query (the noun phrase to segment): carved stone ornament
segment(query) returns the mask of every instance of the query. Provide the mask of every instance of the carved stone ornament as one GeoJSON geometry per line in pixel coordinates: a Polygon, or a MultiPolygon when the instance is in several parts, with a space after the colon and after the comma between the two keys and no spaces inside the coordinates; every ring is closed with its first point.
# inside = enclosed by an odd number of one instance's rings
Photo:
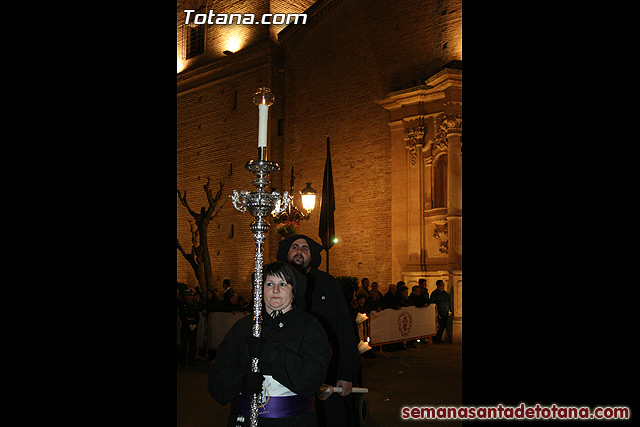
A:
{"type": "Polygon", "coordinates": [[[409,152],[411,164],[414,167],[417,159],[417,152],[416,145],[421,144],[423,140],[424,136],[424,126],[418,126],[418,127],[410,129],[404,132],[404,138],[406,146],[409,152]]]}
{"type": "Polygon", "coordinates": [[[438,221],[434,222],[435,227],[434,228],[434,233],[432,237],[440,240],[440,245],[439,250],[441,253],[448,254],[449,249],[448,246],[448,224],[446,220],[444,221],[438,221]]]}
{"type": "Polygon", "coordinates": [[[441,114],[437,119],[436,129],[434,138],[427,141],[422,150],[426,153],[424,159],[425,165],[428,165],[432,163],[434,156],[437,151],[448,149],[448,135],[455,133],[461,134],[462,130],[462,117],[458,114],[441,114]]]}
{"type": "Polygon", "coordinates": [[[436,133],[435,139],[434,137],[433,141],[433,145],[440,149],[447,149],[448,145],[447,134],[445,130],[444,131],[441,125],[436,133]]]}
{"type": "Polygon", "coordinates": [[[415,166],[417,158],[417,150],[415,146],[416,145],[408,145],[407,148],[409,149],[409,153],[411,165],[412,167],[415,166]]]}
{"type": "Polygon", "coordinates": [[[457,133],[462,134],[462,119],[460,115],[456,114],[449,114],[447,115],[441,116],[441,123],[439,129],[447,135],[453,133],[457,133]]]}

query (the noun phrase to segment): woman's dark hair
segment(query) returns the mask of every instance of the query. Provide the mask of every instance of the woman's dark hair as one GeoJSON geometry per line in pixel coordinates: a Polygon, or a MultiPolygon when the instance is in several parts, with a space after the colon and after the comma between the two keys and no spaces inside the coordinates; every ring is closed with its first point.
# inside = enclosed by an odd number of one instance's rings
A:
{"type": "Polygon", "coordinates": [[[265,265],[263,269],[263,284],[264,286],[264,281],[268,275],[272,275],[280,278],[292,286],[292,295],[295,296],[296,289],[296,285],[295,274],[293,268],[289,264],[284,262],[277,261],[272,263],[265,265]]]}

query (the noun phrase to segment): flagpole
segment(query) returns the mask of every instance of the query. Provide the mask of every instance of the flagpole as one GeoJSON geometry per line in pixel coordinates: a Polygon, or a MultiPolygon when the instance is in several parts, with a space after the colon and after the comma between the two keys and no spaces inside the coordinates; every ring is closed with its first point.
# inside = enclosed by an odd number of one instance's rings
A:
{"type": "Polygon", "coordinates": [[[335,241],[334,213],[335,207],[335,202],[331,162],[330,147],[330,135],[327,133],[327,153],[323,180],[322,199],[320,212],[319,235],[326,253],[326,272],[329,273],[329,252],[335,241]]]}
{"type": "Polygon", "coordinates": [[[326,272],[329,273],[329,249],[325,249],[326,251],[326,272]]]}

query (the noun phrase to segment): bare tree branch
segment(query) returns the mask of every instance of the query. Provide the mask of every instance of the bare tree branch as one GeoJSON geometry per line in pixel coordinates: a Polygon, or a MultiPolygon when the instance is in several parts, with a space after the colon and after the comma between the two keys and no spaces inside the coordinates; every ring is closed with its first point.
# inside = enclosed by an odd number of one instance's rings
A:
{"type": "Polygon", "coordinates": [[[219,188],[215,196],[213,196],[213,190],[210,188],[211,180],[208,176],[207,178],[207,183],[203,187],[205,191],[209,203],[209,207],[206,213],[207,220],[213,218],[213,212],[216,205],[221,196],[224,182],[222,179],[219,184],[219,188]]]}
{"type": "Polygon", "coordinates": [[[224,208],[225,203],[231,199],[225,198],[219,206],[217,206],[218,209],[212,214],[210,219],[212,219],[216,217],[222,208],[223,206],[224,208]]]}
{"type": "Polygon", "coordinates": [[[211,187],[211,179],[207,176],[207,183],[203,186],[208,202],[208,208],[201,207],[197,213],[191,209],[187,200],[187,194],[186,189],[183,193],[177,188],[178,198],[182,204],[193,218],[189,220],[192,240],[192,248],[189,254],[186,253],[178,241],[177,246],[185,259],[189,262],[193,269],[197,279],[204,290],[213,288],[213,277],[207,237],[207,229],[210,222],[218,213],[226,200],[226,198],[217,206],[222,194],[224,184],[224,180],[220,181],[219,188],[215,196],[211,187]]]}
{"type": "Polygon", "coordinates": [[[187,201],[187,192],[185,189],[184,194],[182,196],[179,189],[177,189],[178,197],[182,204],[195,219],[197,215],[197,213],[192,210],[189,205],[187,201]]]}
{"type": "Polygon", "coordinates": [[[179,241],[179,239],[177,239],[177,248],[181,253],[183,256],[190,264],[195,270],[196,266],[196,262],[195,261],[193,252],[189,254],[186,253],[182,247],[179,241]]]}
{"type": "Polygon", "coordinates": [[[192,233],[192,252],[193,254],[198,246],[198,231],[197,226],[194,222],[190,221],[189,220],[191,235],[192,233]],[[195,225],[195,229],[194,230],[194,225],[195,225]]]}

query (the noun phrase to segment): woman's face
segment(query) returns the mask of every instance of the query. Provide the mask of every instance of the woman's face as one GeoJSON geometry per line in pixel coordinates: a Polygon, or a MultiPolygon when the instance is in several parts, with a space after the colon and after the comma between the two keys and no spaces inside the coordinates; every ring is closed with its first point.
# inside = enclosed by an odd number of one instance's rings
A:
{"type": "Polygon", "coordinates": [[[293,294],[291,285],[285,282],[285,280],[277,276],[271,275],[267,275],[264,281],[263,291],[263,295],[266,311],[270,313],[275,310],[279,310],[284,313],[288,311],[292,308],[293,294]]]}

